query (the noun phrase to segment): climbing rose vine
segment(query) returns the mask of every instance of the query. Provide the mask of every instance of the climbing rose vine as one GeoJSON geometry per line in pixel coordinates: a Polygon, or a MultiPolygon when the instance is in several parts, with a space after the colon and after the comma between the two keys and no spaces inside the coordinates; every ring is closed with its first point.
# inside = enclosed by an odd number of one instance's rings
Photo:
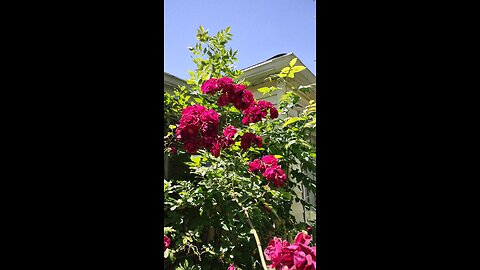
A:
{"type": "Polygon", "coordinates": [[[315,221],[305,218],[300,220],[291,213],[294,202],[302,203],[304,207],[315,210],[313,205],[297,194],[295,188],[301,187],[315,194],[314,188],[315,166],[315,146],[310,142],[315,130],[315,101],[310,101],[300,114],[291,115],[293,107],[298,106],[300,97],[295,92],[301,91],[306,93],[307,85],[300,88],[284,88],[282,94],[278,93],[275,106],[266,95],[278,89],[281,82],[285,83],[304,67],[295,65],[295,58],[277,75],[271,74],[264,87],[256,89],[255,95],[263,93],[263,98],[256,100],[249,83],[241,78],[241,70],[233,70],[236,52],[225,48],[225,43],[230,39],[229,28],[211,36],[201,26],[196,37],[201,42],[190,48],[197,67],[186,81],[188,85],[164,90],[165,117],[164,152],[168,157],[165,162],[164,199],[164,270],[211,270],[220,269],[235,270],[258,269],[267,270],[267,263],[276,270],[316,269],[316,248],[311,246],[314,239],[306,234],[295,237],[296,232],[310,226],[315,227],[315,221]]]}

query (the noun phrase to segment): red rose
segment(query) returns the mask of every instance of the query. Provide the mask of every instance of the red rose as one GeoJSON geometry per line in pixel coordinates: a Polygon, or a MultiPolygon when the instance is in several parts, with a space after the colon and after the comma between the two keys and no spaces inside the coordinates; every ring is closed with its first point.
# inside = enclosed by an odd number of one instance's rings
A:
{"type": "Polygon", "coordinates": [[[228,77],[223,77],[217,80],[217,84],[218,88],[224,90],[224,93],[232,88],[233,88],[234,84],[233,79],[228,77]]]}
{"type": "Polygon", "coordinates": [[[165,235],[164,236],[164,251],[169,247],[171,242],[170,238],[165,235]]]}
{"type": "Polygon", "coordinates": [[[237,129],[233,126],[230,125],[226,127],[225,128],[223,131],[223,135],[227,137],[235,137],[233,136],[237,133],[237,129]]]}
{"type": "Polygon", "coordinates": [[[222,107],[228,104],[229,100],[228,102],[228,98],[227,93],[226,95],[225,93],[221,95],[217,101],[218,105],[222,107]]]}
{"type": "Polygon", "coordinates": [[[255,143],[255,145],[256,143],[258,147],[262,147],[262,142],[263,140],[261,136],[256,136],[254,141],[255,143]]]}
{"type": "Polygon", "coordinates": [[[286,176],[280,165],[274,165],[268,168],[267,168],[263,174],[263,175],[268,181],[273,182],[275,187],[281,187],[285,184],[286,178],[286,176]]]}
{"type": "Polygon", "coordinates": [[[220,146],[219,144],[215,142],[214,144],[213,142],[213,145],[211,149],[211,153],[216,157],[219,157],[220,155],[220,146]]]}
{"type": "Polygon", "coordinates": [[[264,170],[264,166],[262,161],[259,159],[255,159],[255,160],[249,163],[249,171],[252,172],[262,171],[264,170]]]}
{"type": "Polygon", "coordinates": [[[241,147],[245,152],[252,144],[253,143],[257,144],[258,147],[261,147],[261,137],[249,132],[245,132],[241,137],[241,147]],[[260,138],[257,138],[258,137],[260,138]]]}
{"type": "Polygon", "coordinates": [[[187,153],[191,154],[195,154],[199,149],[199,145],[196,144],[192,142],[187,142],[189,143],[184,144],[184,148],[187,153]]]}
{"type": "Polygon", "coordinates": [[[273,106],[270,110],[270,118],[273,119],[277,118],[279,114],[278,115],[278,110],[274,107],[273,106]]]}
{"type": "Polygon", "coordinates": [[[217,82],[217,79],[213,78],[210,79],[206,81],[202,84],[201,89],[204,94],[213,94],[219,90],[217,82]]]}

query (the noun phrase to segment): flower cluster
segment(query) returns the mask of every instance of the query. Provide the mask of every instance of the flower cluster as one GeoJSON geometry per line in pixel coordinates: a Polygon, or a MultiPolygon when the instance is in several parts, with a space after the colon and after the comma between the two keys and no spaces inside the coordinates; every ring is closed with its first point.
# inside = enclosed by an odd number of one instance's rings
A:
{"type": "Polygon", "coordinates": [[[287,241],[280,238],[274,237],[270,242],[264,252],[266,261],[267,260],[272,262],[268,267],[280,270],[286,269],[291,270],[311,270],[316,269],[316,246],[311,247],[307,245],[313,240],[309,235],[304,232],[299,232],[296,237],[293,244],[291,244],[287,241]]]}
{"type": "Polygon", "coordinates": [[[168,248],[169,248],[171,242],[170,238],[165,235],[164,236],[164,251],[168,248]]]}
{"type": "Polygon", "coordinates": [[[176,132],[176,139],[184,143],[183,147],[187,153],[192,154],[196,153],[201,147],[211,151],[212,154],[217,157],[220,155],[220,149],[229,147],[234,143],[233,138],[236,133],[236,129],[232,126],[227,126],[223,132],[222,136],[218,136],[219,114],[213,110],[209,110],[200,105],[191,105],[182,110],[182,116],[176,132]]]}
{"type": "Polygon", "coordinates": [[[271,102],[261,100],[257,102],[254,97],[251,91],[247,90],[245,85],[239,84],[235,84],[231,78],[223,77],[218,79],[212,78],[204,82],[201,87],[202,93],[213,95],[216,93],[221,92],[221,94],[217,101],[219,106],[224,106],[231,103],[237,109],[243,112],[244,116],[242,120],[242,124],[247,125],[250,123],[255,123],[260,121],[267,116],[269,112],[271,120],[278,117],[278,112],[271,102]]]}
{"type": "Polygon", "coordinates": [[[262,141],[263,141],[262,137],[249,132],[245,132],[241,137],[241,148],[245,151],[249,148],[250,148],[253,143],[255,143],[258,147],[262,147],[262,141]]]}
{"type": "Polygon", "coordinates": [[[273,182],[275,187],[281,187],[285,184],[286,180],[286,176],[285,172],[281,168],[281,166],[277,164],[278,160],[272,155],[262,156],[262,159],[256,159],[249,163],[249,172],[259,172],[263,173],[263,175],[268,181],[273,182]]]}
{"type": "Polygon", "coordinates": [[[242,124],[247,125],[251,123],[255,123],[260,121],[267,116],[267,112],[271,113],[270,114],[270,119],[274,119],[278,117],[278,112],[271,102],[260,100],[260,101],[252,103],[252,105],[248,108],[243,111],[244,116],[242,120],[242,124]]]}
{"type": "Polygon", "coordinates": [[[223,77],[218,79],[212,78],[206,81],[202,84],[201,89],[204,94],[210,94],[212,95],[218,92],[221,92],[221,95],[217,101],[219,106],[224,106],[230,103],[234,105],[238,110],[244,110],[250,107],[253,102],[254,104],[254,98],[253,93],[247,90],[245,85],[239,84],[235,84],[231,78],[227,77],[223,77]]]}

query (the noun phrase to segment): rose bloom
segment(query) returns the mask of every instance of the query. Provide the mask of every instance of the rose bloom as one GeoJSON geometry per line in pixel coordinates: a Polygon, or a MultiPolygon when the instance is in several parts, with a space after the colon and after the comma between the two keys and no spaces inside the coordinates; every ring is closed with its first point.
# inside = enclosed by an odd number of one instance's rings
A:
{"type": "Polygon", "coordinates": [[[289,242],[280,238],[274,237],[269,243],[267,247],[264,252],[265,258],[266,260],[271,261],[271,265],[266,265],[271,268],[278,269],[282,269],[286,266],[290,269],[294,264],[292,251],[286,248],[289,246],[289,242]]]}
{"type": "Polygon", "coordinates": [[[230,125],[226,127],[225,128],[223,131],[223,135],[226,137],[235,137],[233,136],[237,133],[237,129],[233,126],[230,125]]]}
{"type": "Polygon", "coordinates": [[[229,102],[227,94],[222,94],[218,99],[217,101],[218,105],[222,107],[228,104],[229,102]]]}
{"type": "Polygon", "coordinates": [[[200,145],[193,142],[187,142],[189,143],[185,143],[184,146],[185,151],[190,154],[194,154],[199,150],[200,146],[200,145]]]}
{"type": "Polygon", "coordinates": [[[255,159],[255,160],[249,163],[249,171],[252,172],[262,171],[263,173],[264,167],[264,163],[259,159],[255,159]]]}
{"type": "Polygon", "coordinates": [[[216,142],[214,142],[212,148],[211,147],[211,152],[215,157],[219,157],[220,155],[220,145],[216,142]]]}
{"type": "Polygon", "coordinates": [[[278,159],[273,156],[275,155],[267,155],[262,157],[262,161],[269,165],[272,165],[277,164],[278,160],[278,159]]]}
{"type": "Polygon", "coordinates": [[[267,168],[263,174],[264,177],[269,181],[274,183],[274,187],[281,187],[285,184],[286,178],[286,176],[280,165],[272,165],[271,167],[267,168]]]}
{"type": "Polygon", "coordinates": [[[202,84],[201,89],[204,94],[213,94],[219,90],[216,78],[210,78],[210,79],[206,81],[202,84]]]}
{"type": "Polygon", "coordinates": [[[271,119],[274,119],[278,117],[279,115],[278,110],[274,107],[273,106],[270,110],[270,115],[271,119]]]}
{"type": "Polygon", "coordinates": [[[303,232],[301,232],[296,236],[294,244],[291,244],[286,241],[282,241],[280,238],[274,237],[270,242],[264,252],[266,260],[273,262],[267,266],[279,270],[316,270],[316,246],[311,247],[307,245],[311,242],[311,237],[303,232]]]}
{"type": "Polygon", "coordinates": [[[262,142],[263,140],[261,136],[256,136],[254,141],[255,145],[256,143],[258,147],[262,147],[262,142]]]}
{"type": "Polygon", "coordinates": [[[230,266],[226,269],[229,270],[235,270],[234,264],[230,264],[230,266]]]}
{"type": "Polygon", "coordinates": [[[208,110],[206,110],[201,113],[201,115],[200,119],[205,122],[217,124],[219,123],[219,114],[212,109],[208,110]]]}
{"type": "Polygon", "coordinates": [[[257,144],[258,147],[261,147],[261,142],[262,144],[261,137],[249,132],[245,132],[241,137],[241,147],[245,152],[252,144],[253,143],[257,144]]]}
{"type": "Polygon", "coordinates": [[[291,245],[287,248],[293,251],[294,263],[296,269],[301,270],[311,270],[316,269],[316,247],[310,247],[307,245],[311,242],[312,238],[311,236],[304,232],[299,232],[294,240],[294,244],[291,245]]]}
{"type": "Polygon", "coordinates": [[[171,242],[170,238],[165,235],[164,236],[164,251],[169,247],[171,242]]]}
{"type": "Polygon", "coordinates": [[[232,78],[227,77],[223,77],[217,80],[217,84],[219,91],[220,89],[224,90],[224,92],[229,90],[234,87],[234,82],[232,78]]]}
{"type": "Polygon", "coordinates": [[[235,108],[242,111],[249,108],[254,102],[254,97],[251,91],[247,90],[244,90],[241,96],[241,98],[235,100],[234,104],[235,108]]]}

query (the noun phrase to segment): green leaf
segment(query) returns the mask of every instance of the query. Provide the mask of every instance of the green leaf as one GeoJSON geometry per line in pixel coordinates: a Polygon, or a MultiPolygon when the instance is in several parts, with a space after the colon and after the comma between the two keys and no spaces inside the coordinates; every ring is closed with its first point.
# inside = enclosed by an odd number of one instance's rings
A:
{"type": "Polygon", "coordinates": [[[290,67],[293,67],[295,64],[297,60],[297,58],[295,58],[291,60],[289,64],[290,64],[290,67]]]}
{"type": "Polygon", "coordinates": [[[296,140],[292,140],[290,141],[286,144],[285,149],[288,149],[292,144],[296,143],[296,140]]]}
{"type": "Polygon", "coordinates": [[[282,73],[287,74],[291,68],[290,67],[286,67],[282,69],[280,73],[282,73]]]}
{"type": "Polygon", "coordinates": [[[290,118],[284,123],[282,127],[284,128],[285,127],[293,123],[304,119],[300,117],[293,117],[291,118],[290,118]]]}
{"type": "Polygon", "coordinates": [[[274,157],[278,159],[283,158],[283,156],[281,155],[274,155],[274,157]]]}
{"type": "Polygon", "coordinates": [[[169,128],[173,130],[174,129],[176,128],[176,125],[169,125],[169,128]]]}
{"type": "Polygon", "coordinates": [[[307,68],[304,66],[294,66],[296,67],[292,67],[291,72],[296,73],[304,70],[307,68]]]}
{"type": "Polygon", "coordinates": [[[196,164],[194,165],[199,166],[200,164],[201,156],[197,155],[193,155],[189,158],[196,164]]]}
{"type": "Polygon", "coordinates": [[[266,93],[270,92],[270,88],[268,87],[263,87],[256,90],[258,90],[258,91],[264,94],[266,94],[266,93]]]}

